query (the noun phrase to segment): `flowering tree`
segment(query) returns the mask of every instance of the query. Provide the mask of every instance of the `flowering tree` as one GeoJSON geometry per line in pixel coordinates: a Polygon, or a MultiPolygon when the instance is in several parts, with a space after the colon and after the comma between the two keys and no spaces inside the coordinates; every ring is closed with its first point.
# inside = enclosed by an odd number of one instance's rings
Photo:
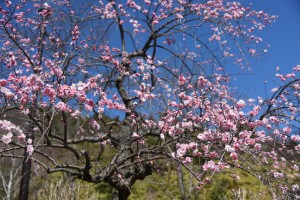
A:
{"type": "Polygon", "coordinates": [[[237,2],[219,0],[203,1],[165,0],[151,1],[147,0],[109,1],[81,1],[59,0],[46,3],[22,0],[13,2],[6,0],[0,8],[1,60],[2,73],[0,79],[1,129],[1,157],[23,158],[20,194],[20,199],[27,199],[31,165],[40,166],[48,172],[65,172],[75,178],[94,183],[108,182],[115,190],[114,199],[127,199],[133,184],[151,174],[158,159],[176,163],[182,199],[186,198],[181,168],[185,168],[196,179],[195,189],[200,189],[211,181],[216,173],[227,170],[234,174],[234,169],[243,170],[254,176],[269,188],[270,194],[275,198],[286,195],[295,196],[299,190],[296,180],[299,176],[299,136],[291,133],[299,124],[299,109],[300,83],[295,74],[300,71],[300,66],[294,67],[291,74],[276,74],[283,84],[273,91],[271,98],[236,99],[229,87],[231,77],[226,74],[226,67],[236,66],[248,67],[247,60],[252,56],[258,56],[265,52],[267,47],[256,34],[276,18],[262,11],[256,11],[237,2]],[[9,116],[20,112],[24,122],[13,122],[9,116]],[[107,116],[118,116],[118,120],[107,120],[107,116]],[[102,158],[112,154],[108,163],[102,158]]]}

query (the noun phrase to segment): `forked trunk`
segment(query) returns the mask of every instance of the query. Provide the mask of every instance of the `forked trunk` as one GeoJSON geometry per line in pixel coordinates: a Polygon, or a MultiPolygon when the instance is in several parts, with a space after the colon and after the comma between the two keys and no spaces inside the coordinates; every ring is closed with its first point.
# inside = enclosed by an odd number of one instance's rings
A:
{"type": "Polygon", "coordinates": [[[114,189],[111,197],[111,200],[127,200],[129,198],[130,194],[131,194],[129,189],[128,188],[124,188],[119,190],[114,189]]]}

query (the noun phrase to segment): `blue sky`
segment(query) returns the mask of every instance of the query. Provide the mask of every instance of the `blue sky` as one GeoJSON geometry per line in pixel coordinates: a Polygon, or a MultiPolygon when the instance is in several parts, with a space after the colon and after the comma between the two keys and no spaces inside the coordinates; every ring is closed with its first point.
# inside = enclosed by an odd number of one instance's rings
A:
{"type": "Polygon", "coordinates": [[[290,72],[292,67],[293,67],[300,63],[300,0],[243,0],[245,4],[253,3],[253,8],[257,10],[263,10],[270,14],[278,15],[278,20],[269,27],[263,30],[261,36],[265,42],[271,45],[268,54],[260,59],[255,59],[251,60],[252,71],[243,71],[248,75],[242,75],[238,77],[234,84],[238,89],[239,92],[246,97],[255,97],[257,96],[266,97],[265,92],[265,86],[264,81],[267,80],[267,85],[266,89],[267,93],[274,87],[281,83],[274,78],[276,65],[280,67],[281,72],[290,72]]]}
{"type": "MultiPolygon", "coordinates": [[[[232,84],[237,87],[242,97],[250,98],[259,96],[266,97],[264,81],[268,81],[266,90],[267,94],[274,87],[281,83],[275,80],[276,66],[280,66],[281,72],[290,72],[291,68],[300,63],[300,0],[240,0],[243,4],[247,5],[251,3],[253,4],[253,8],[257,10],[264,10],[270,14],[279,15],[278,20],[269,27],[263,30],[261,36],[265,42],[271,45],[267,54],[263,58],[251,60],[251,71],[245,70],[239,72],[243,74],[238,76],[236,81],[232,84]]],[[[234,67],[231,72],[236,73],[238,68],[234,67]]]]}

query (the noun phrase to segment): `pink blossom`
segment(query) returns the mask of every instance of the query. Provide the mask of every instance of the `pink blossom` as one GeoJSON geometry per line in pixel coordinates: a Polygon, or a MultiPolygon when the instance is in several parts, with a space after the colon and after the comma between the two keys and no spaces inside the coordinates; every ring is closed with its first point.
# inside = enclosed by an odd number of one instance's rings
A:
{"type": "Polygon", "coordinates": [[[22,133],[18,136],[18,140],[21,142],[24,142],[26,138],[26,135],[22,133]]]}
{"type": "Polygon", "coordinates": [[[56,108],[60,110],[61,111],[67,111],[68,109],[67,105],[63,102],[60,102],[56,104],[55,107],[56,108]]]}
{"type": "Polygon", "coordinates": [[[254,145],[255,143],[255,139],[249,138],[247,138],[246,141],[247,144],[250,145],[254,145]]]}
{"type": "Polygon", "coordinates": [[[292,190],[295,191],[299,190],[299,185],[298,184],[294,184],[292,187],[292,190]]]}
{"type": "Polygon", "coordinates": [[[80,64],[84,63],[85,60],[81,58],[79,58],[78,61],[80,64]]]}
{"type": "Polygon", "coordinates": [[[179,81],[178,79],[179,85],[184,85],[186,83],[187,79],[181,74],[179,76],[179,81]]]}
{"type": "Polygon", "coordinates": [[[284,126],[283,131],[285,134],[290,134],[291,130],[291,127],[285,127],[284,126]]]}
{"type": "Polygon", "coordinates": [[[238,157],[237,153],[233,152],[230,154],[230,155],[232,159],[233,160],[237,160],[238,158],[238,157]]]}
{"type": "Polygon", "coordinates": [[[282,80],[280,81],[285,81],[286,79],[284,75],[278,73],[277,72],[276,77],[278,77],[282,80]]]}
{"type": "Polygon", "coordinates": [[[209,155],[211,159],[215,158],[219,155],[214,151],[212,153],[211,151],[209,155]]]}
{"type": "Polygon", "coordinates": [[[256,143],[254,146],[254,148],[258,151],[260,151],[262,146],[260,145],[262,144],[256,143]]]}
{"type": "Polygon", "coordinates": [[[295,142],[300,141],[300,136],[296,135],[292,135],[291,138],[291,140],[295,142]]]}
{"type": "Polygon", "coordinates": [[[228,13],[225,13],[224,16],[225,19],[228,20],[232,19],[234,17],[228,13]]]}
{"type": "Polygon", "coordinates": [[[288,73],[290,74],[286,74],[285,77],[286,78],[294,78],[296,75],[293,73],[288,73]]]}
{"type": "Polygon", "coordinates": [[[272,93],[273,91],[273,93],[278,91],[278,90],[277,86],[275,89],[274,87],[271,91],[272,93]]]}
{"type": "MultiPolygon", "coordinates": [[[[297,162],[285,160],[280,156],[300,154],[299,135],[291,135],[291,140],[295,142],[294,149],[288,146],[286,141],[299,114],[300,85],[297,77],[300,66],[294,67],[294,71],[282,74],[277,68],[276,75],[282,82],[268,94],[254,99],[236,99],[235,90],[230,87],[233,83],[222,64],[247,66],[247,62],[242,55],[245,49],[250,55],[258,57],[267,50],[257,32],[276,19],[262,11],[256,11],[237,2],[218,0],[191,3],[185,0],[146,0],[106,1],[100,0],[81,16],[76,6],[64,14],[60,9],[70,7],[68,1],[51,1],[59,14],[49,16],[53,10],[47,6],[40,9],[41,5],[35,2],[33,10],[25,3],[9,8],[0,8],[0,24],[5,24],[6,31],[2,31],[2,61],[4,69],[0,81],[0,98],[2,119],[11,117],[3,113],[13,109],[27,116],[27,120],[34,122],[34,135],[42,141],[34,143],[33,139],[28,139],[21,129],[7,120],[0,120],[0,132],[3,151],[8,151],[13,142],[15,147],[26,147],[28,154],[33,154],[35,149],[49,145],[47,148],[73,148],[79,151],[93,141],[105,145],[113,145],[121,155],[125,151],[132,154],[125,163],[119,160],[112,160],[106,170],[111,171],[111,166],[120,170],[106,178],[119,177],[124,184],[130,177],[124,176],[132,164],[160,158],[170,154],[169,159],[184,164],[193,164],[193,158],[202,158],[206,161],[200,167],[213,173],[199,174],[195,171],[195,175],[205,183],[210,183],[214,173],[241,164],[243,155],[252,153],[261,163],[250,163],[254,166],[246,170],[253,172],[257,164],[263,164],[270,168],[268,173],[260,174],[262,179],[269,178],[270,184],[288,191],[285,185],[273,179],[289,179],[293,186],[293,177],[299,176],[297,162]],[[70,131],[75,121],[87,121],[88,124],[82,124],[75,132],[63,136],[56,129],[65,126],[70,131]],[[64,38],[59,35],[60,29],[70,33],[70,37],[64,38]],[[92,23],[93,16],[98,16],[103,23],[92,23]],[[115,115],[120,116],[120,121],[107,119],[115,115]],[[36,41],[31,39],[31,33],[37,34],[36,41]],[[158,137],[157,143],[152,141],[151,136],[158,137]],[[108,128],[102,128],[99,122],[106,124],[108,128]],[[80,16],[87,19],[79,23],[80,16]],[[69,24],[65,27],[59,27],[59,24],[69,24]],[[56,127],[47,127],[55,122],[56,127]],[[40,34],[44,29],[46,36],[40,34]],[[52,142],[43,142],[44,138],[52,142]],[[33,110],[38,112],[31,116],[33,110]],[[103,40],[97,40],[103,36],[103,40]],[[79,144],[83,140],[83,146],[79,144]]],[[[60,163],[68,172],[70,165],[60,163]]],[[[197,165],[189,166],[191,171],[197,169],[197,165]]],[[[95,166],[95,160],[91,158],[91,167],[95,166]]],[[[10,7],[13,2],[6,0],[10,7]]],[[[103,148],[104,152],[112,148],[103,148]]],[[[299,190],[298,185],[293,188],[299,190]]]]}
{"type": "Polygon", "coordinates": [[[192,161],[191,157],[185,157],[184,161],[182,161],[186,164],[188,164],[192,163],[192,161]]]}
{"type": "Polygon", "coordinates": [[[300,71],[300,65],[297,65],[297,66],[292,69],[297,72],[300,71]]]}
{"type": "Polygon", "coordinates": [[[55,96],[56,94],[55,90],[49,87],[46,87],[44,90],[43,94],[50,97],[50,101],[53,102],[55,100],[55,96]]]}
{"type": "Polygon", "coordinates": [[[202,166],[202,167],[204,171],[206,171],[210,169],[214,170],[216,167],[215,162],[211,160],[207,162],[202,166]]]}
{"type": "Polygon", "coordinates": [[[75,25],[71,33],[72,35],[72,41],[70,45],[74,45],[75,43],[75,41],[77,41],[79,37],[79,26],[77,25],[75,25]]]}
{"type": "Polygon", "coordinates": [[[200,140],[206,140],[207,139],[206,135],[201,133],[202,134],[198,134],[197,138],[200,140]]]}
{"type": "Polygon", "coordinates": [[[300,152],[300,145],[299,143],[296,147],[295,145],[295,149],[299,154],[300,152]]]}
{"type": "Polygon", "coordinates": [[[19,134],[19,135],[23,134],[23,132],[20,128],[9,121],[7,120],[0,120],[0,130],[2,130],[8,132],[8,134],[3,136],[6,141],[10,140],[10,139],[13,135],[13,133],[19,134]]]}
{"type": "Polygon", "coordinates": [[[86,102],[85,106],[86,110],[91,111],[92,111],[92,110],[95,106],[94,102],[92,101],[94,100],[89,99],[87,100],[86,100],[85,104],[86,102]]]}
{"type": "Polygon", "coordinates": [[[141,139],[137,142],[139,142],[139,144],[144,145],[145,144],[145,140],[141,139]]]}
{"type": "Polygon", "coordinates": [[[183,17],[181,13],[177,13],[176,16],[176,18],[180,19],[184,18],[183,17]]]}
{"type": "Polygon", "coordinates": [[[240,99],[237,103],[236,102],[237,108],[242,108],[246,106],[246,102],[245,101],[241,99],[241,101],[240,99]]]}
{"type": "Polygon", "coordinates": [[[100,128],[100,126],[98,122],[97,122],[93,119],[90,120],[90,125],[97,130],[101,129],[100,128]]]}
{"type": "Polygon", "coordinates": [[[133,138],[140,138],[140,134],[139,136],[135,131],[132,135],[133,138]]]}
{"type": "Polygon", "coordinates": [[[250,49],[249,52],[252,56],[253,55],[256,53],[256,50],[254,49],[250,49]]]}
{"type": "Polygon", "coordinates": [[[230,146],[231,145],[226,145],[225,147],[225,151],[230,152],[234,152],[235,150],[236,149],[230,146]]]}
{"type": "Polygon", "coordinates": [[[30,145],[27,145],[27,152],[31,155],[33,153],[34,149],[32,144],[28,144],[30,145]]]}
{"type": "Polygon", "coordinates": [[[159,20],[153,20],[152,23],[154,25],[159,23],[159,20]]]}
{"type": "Polygon", "coordinates": [[[284,174],[283,173],[275,172],[273,174],[276,179],[280,179],[284,178],[284,174]]]}
{"type": "Polygon", "coordinates": [[[28,140],[27,138],[27,143],[30,144],[32,144],[33,141],[30,137],[28,140]]]}
{"type": "Polygon", "coordinates": [[[0,79],[0,86],[2,87],[6,86],[7,82],[8,81],[4,79],[0,79]]]}
{"type": "Polygon", "coordinates": [[[13,93],[8,89],[4,87],[1,87],[0,90],[5,96],[8,100],[13,98],[14,97],[14,93],[13,93]]]}
{"type": "Polygon", "coordinates": [[[10,131],[8,134],[2,136],[2,142],[6,144],[9,144],[12,140],[13,135],[10,131]]]}

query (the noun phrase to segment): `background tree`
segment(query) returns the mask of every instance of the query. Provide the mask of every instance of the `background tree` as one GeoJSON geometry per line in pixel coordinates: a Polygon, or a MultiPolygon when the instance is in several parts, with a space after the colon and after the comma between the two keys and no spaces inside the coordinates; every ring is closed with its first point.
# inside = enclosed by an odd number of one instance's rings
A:
{"type": "Polygon", "coordinates": [[[194,188],[199,189],[210,183],[216,173],[223,171],[234,174],[236,169],[241,169],[254,176],[267,186],[273,198],[295,195],[299,188],[296,182],[298,174],[299,135],[291,135],[291,126],[299,126],[299,81],[294,74],[300,70],[299,65],[293,68],[293,73],[275,75],[283,81],[283,86],[279,87],[270,99],[235,99],[230,87],[230,77],[226,72],[226,66],[233,65],[248,67],[249,56],[257,56],[264,52],[266,47],[261,38],[253,35],[273,21],[275,17],[236,2],[218,0],[206,1],[124,1],[53,1],[43,4],[39,1],[30,1],[23,0],[11,2],[6,0],[0,8],[2,48],[1,57],[2,71],[0,83],[1,113],[2,147],[0,157],[23,158],[20,199],[27,199],[31,167],[33,163],[49,172],[64,172],[73,178],[95,183],[107,182],[114,188],[113,199],[127,199],[135,182],[149,176],[161,160],[172,162],[177,166],[178,181],[182,199],[187,199],[183,173],[183,168],[195,178],[194,188]],[[4,118],[14,110],[25,120],[19,126],[4,118]],[[288,137],[297,143],[287,148],[288,137]]]}

